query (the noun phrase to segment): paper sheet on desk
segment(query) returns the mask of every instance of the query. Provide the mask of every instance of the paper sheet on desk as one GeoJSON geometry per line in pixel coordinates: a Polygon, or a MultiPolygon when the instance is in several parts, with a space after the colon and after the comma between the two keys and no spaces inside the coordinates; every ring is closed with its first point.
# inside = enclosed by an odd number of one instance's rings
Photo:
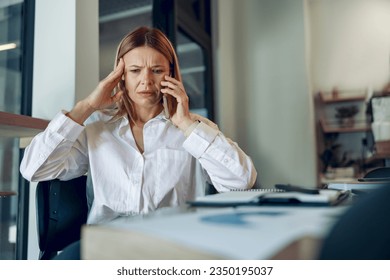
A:
{"type": "Polygon", "coordinates": [[[198,198],[194,201],[187,202],[192,206],[201,207],[216,207],[239,206],[244,206],[269,205],[273,204],[280,205],[313,205],[311,206],[320,205],[318,206],[327,205],[334,205],[348,193],[338,190],[331,190],[325,189],[323,190],[319,190],[319,194],[308,194],[300,192],[267,192],[245,191],[234,191],[215,194],[198,198]]]}
{"type": "Polygon", "coordinates": [[[113,226],[169,241],[194,249],[228,259],[269,259],[280,250],[292,242],[303,236],[322,237],[333,223],[335,218],[342,213],[344,208],[340,207],[309,208],[273,207],[263,207],[259,208],[243,207],[238,209],[226,208],[209,210],[205,209],[195,212],[164,217],[160,216],[156,219],[150,219],[128,223],[115,222],[111,224],[113,226]]]}

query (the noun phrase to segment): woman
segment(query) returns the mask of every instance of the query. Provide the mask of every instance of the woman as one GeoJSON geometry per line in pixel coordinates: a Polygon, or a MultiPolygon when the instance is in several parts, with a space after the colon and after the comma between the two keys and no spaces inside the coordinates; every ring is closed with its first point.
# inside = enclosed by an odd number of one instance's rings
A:
{"type": "Polygon", "coordinates": [[[188,98],[182,83],[177,57],[173,47],[165,35],[157,29],[140,27],[124,37],[118,48],[114,71],[105,78],[88,97],[77,103],[71,111],[58,113],[50,123],[45,131],[36,136],[26,149],[20,168],[21,173],[27,180],[34,181],[50,180],[56,178],[67,180],[88,173],[87,192],[89,204],[88,224],[105,222],[122,215],[131,215],[144,214],[162,207],[182,205],[187,201],[204,194],[206,179],[210,181],[218,191],[252,188],[257,175],[251,160],[237,145],[225,137],[211,121],[189,112],[188,98]]]}

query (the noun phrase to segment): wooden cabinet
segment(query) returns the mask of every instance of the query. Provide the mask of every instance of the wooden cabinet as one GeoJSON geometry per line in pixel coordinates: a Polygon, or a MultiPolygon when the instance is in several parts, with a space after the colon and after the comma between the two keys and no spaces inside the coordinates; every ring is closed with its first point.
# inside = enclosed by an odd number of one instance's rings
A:
{"type": "Polygon", "coordinates": [[[368,158],[372,158],[373,143],[371,129],[371,117],[367,112],[367,91],[363,90],[339,91],[335,90],[331,92],[319,92],[315,94],[316,137],[317,145],[317,159],[318,181],[318,186],[334,181],[341,181],[354,180],[366,172],[368,158]]]}

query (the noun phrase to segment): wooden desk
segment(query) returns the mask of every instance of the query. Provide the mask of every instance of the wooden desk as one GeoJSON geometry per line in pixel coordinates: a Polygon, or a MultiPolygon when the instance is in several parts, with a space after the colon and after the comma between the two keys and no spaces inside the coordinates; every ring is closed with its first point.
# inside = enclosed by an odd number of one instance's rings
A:
{"type": "Polygon", "coordinates": [[[17,192],[13,191],[0,191],[0,197],[6,197],[10,196],[17,195],[17,192]]]}
{"type": "Polygon", "coordinates": [[[0,112],[0,132],[3,137],[18,137],[16,138],[25,137],[30,137],[34,136],[46,128],[49,122],[49,121],[37,118],[33,118],[33,117],[16,114],[5,112],[0,112]]]}
{"type": "Polygon", "coordinates": [[[96,226],[85,226],[82,231],[82,240],[81,247],[83,259],[187,259],[315,259],[321,240],[336,220],[348,207],[251,207],[215,209],[204,209],[187,212],[183,211],[165,215],[154,215],[150,217],[135,219],[122,217],[108,224],[96,226]]]}

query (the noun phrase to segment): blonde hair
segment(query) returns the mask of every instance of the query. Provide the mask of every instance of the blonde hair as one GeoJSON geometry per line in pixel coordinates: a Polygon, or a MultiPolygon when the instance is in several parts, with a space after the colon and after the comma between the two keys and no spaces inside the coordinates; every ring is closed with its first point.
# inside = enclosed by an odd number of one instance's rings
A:
{"type": "MultiPolygon", "coordinates": [[[[142,26],[128,33],[121,41],[118,46],[115,59],[114,70],[122,57],[130,51],[136,48],[146,46],[154,49],[166,57],[169,62],[170,72],[171,76],[179,81],[182,81],[176,53],[172,44],[163,32],[156,28],[153,28],[142,26]]],[[[114,111],[111,111],[110,115],[113,115],[113,119],[117,119],[127,114],[130,120],[134,121],[138,119],[138,117],[135,112],[133,104],[130,98],[126,92],[125,86],[123,81],[121,81],[115,91],[121,90],[124,92],[114,111]]],[[[175,113],[177,105],[176,101],[172,96],[167,96],[168,109],[170,117],[175,113]]]]}

